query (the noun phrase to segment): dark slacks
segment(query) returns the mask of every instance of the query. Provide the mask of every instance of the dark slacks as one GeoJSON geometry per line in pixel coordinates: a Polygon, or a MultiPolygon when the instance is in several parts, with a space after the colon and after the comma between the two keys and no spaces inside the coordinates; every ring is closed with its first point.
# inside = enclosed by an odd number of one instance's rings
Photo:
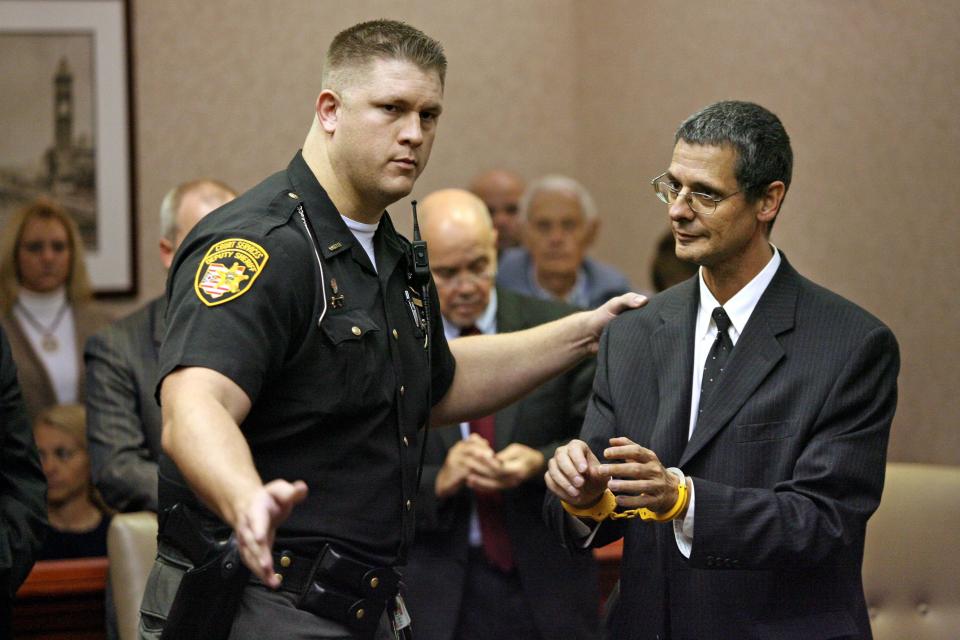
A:
{"type": "MultiPolygon", "coordinates": [[[[516,572],[505,574],[488,562],[481,549],[473,549],[470,553],[465,590],[455,637],[459,640],[489,640],[493,638],[509,638],[513,640],[544,640],[535,627],[530,608],[516,572]]],[[[413,620],[413,629],[416,634],[417,620],[413,620]]]]}

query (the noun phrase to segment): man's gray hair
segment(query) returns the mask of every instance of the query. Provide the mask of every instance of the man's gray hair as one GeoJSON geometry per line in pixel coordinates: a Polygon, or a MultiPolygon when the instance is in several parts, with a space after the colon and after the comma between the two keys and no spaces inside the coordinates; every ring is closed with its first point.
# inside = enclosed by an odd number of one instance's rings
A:
{"type": "Polygon", "coordinates": [[[520,215],[522,220],[526,220],[529,207],[537,195],[542,192],[556,193],[556,192],[573,194],[577,199],[585,219],[590,220],[597,216],[597,210],[595,202],[590,194],[582,184],[572,178],[557,174],[551,174],[540,178],[531,183],[524,192],[520,202],[520,215]]]}
{"type": "Polygon", "coordinates": [[[160,212],[160,227],[161,237],[171,242],[175,241],[178,229],[178,219],[177,215],[183,198],[188,192],[205,187],[209,188],[213,191],[219,191],[223,196],[235,197],[236,193],[231,187],[218,180],[207,178],[201,178],[182,183],[169,190],[165,195],[161,203],[160,212]]]}

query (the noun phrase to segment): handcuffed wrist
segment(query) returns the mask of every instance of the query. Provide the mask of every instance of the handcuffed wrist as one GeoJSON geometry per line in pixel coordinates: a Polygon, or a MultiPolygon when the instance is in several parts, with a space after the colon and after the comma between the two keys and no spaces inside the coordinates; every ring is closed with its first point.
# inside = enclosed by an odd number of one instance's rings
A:
{"type": "Polygon", "coordinates": [[[593,504],[587,507],[576,507],[562,500],[561,503],[564,509],[572,515],[579,517],[589,518],[595,521],[600,522],[607,519],[617,506],[616,498],[610,490],[606,489],[597,501],[593,504]]]}

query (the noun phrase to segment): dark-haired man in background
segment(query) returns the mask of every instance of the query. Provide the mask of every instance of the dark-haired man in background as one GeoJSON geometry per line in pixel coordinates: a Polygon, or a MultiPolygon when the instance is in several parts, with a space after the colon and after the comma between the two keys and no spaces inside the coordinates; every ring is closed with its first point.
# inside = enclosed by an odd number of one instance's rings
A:
{"type": "Polygon", "coordinates": [[[497,246],[498,252],[521,245],[521,218],[519,214],[520,202],[525,186],[523,179],[517,173],[504,169],[490,169],[479,174],[471,181],[469,190],[483,201],[487,207],[494,227],[497,232],[497,246]]]}
{"type": "Polygon", "coordinates": [[[611,324],[601,342],[594,390],[580,439],[558,449],[545,478],[555,497],[546,504],[555,526],[572,546],[599,545],[624,536],[620,607],[614,612],[610,637],[626,640],[664,638],[869,638],[871,633],[860,576],[867,520],[879,504],[884,477],[887,443],[897,398],[898,347],[892,332],[868,312],[800,276],[768,239],[791,180],[792,152],[786,131],[777,116],[754,103],[716,103],[693,115],[679,127],[670,168],[652,181],[657,197],[667,205],[678,257],[700,264],[700,277],[679,284],[611,324]],[[626,509],[644,517],[613,519],[626,509]]]}

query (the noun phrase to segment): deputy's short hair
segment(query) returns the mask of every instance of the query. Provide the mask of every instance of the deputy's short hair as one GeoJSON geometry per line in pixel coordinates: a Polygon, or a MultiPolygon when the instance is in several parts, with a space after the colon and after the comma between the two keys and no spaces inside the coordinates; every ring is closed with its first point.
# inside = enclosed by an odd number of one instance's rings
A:
{"type": "Polygon", "coordinates": [[[442,87],[445,80],[447,61],[441,44],[417,29],[403,22],[382,19],[357,24],[337,34],[331,43],[326,54],[322,83],[324,89],[333,88],[342,81],[342,71],[362,66],[373,60],[403,60],[414,64],[425,71],[437,71],[442,87]]]}

